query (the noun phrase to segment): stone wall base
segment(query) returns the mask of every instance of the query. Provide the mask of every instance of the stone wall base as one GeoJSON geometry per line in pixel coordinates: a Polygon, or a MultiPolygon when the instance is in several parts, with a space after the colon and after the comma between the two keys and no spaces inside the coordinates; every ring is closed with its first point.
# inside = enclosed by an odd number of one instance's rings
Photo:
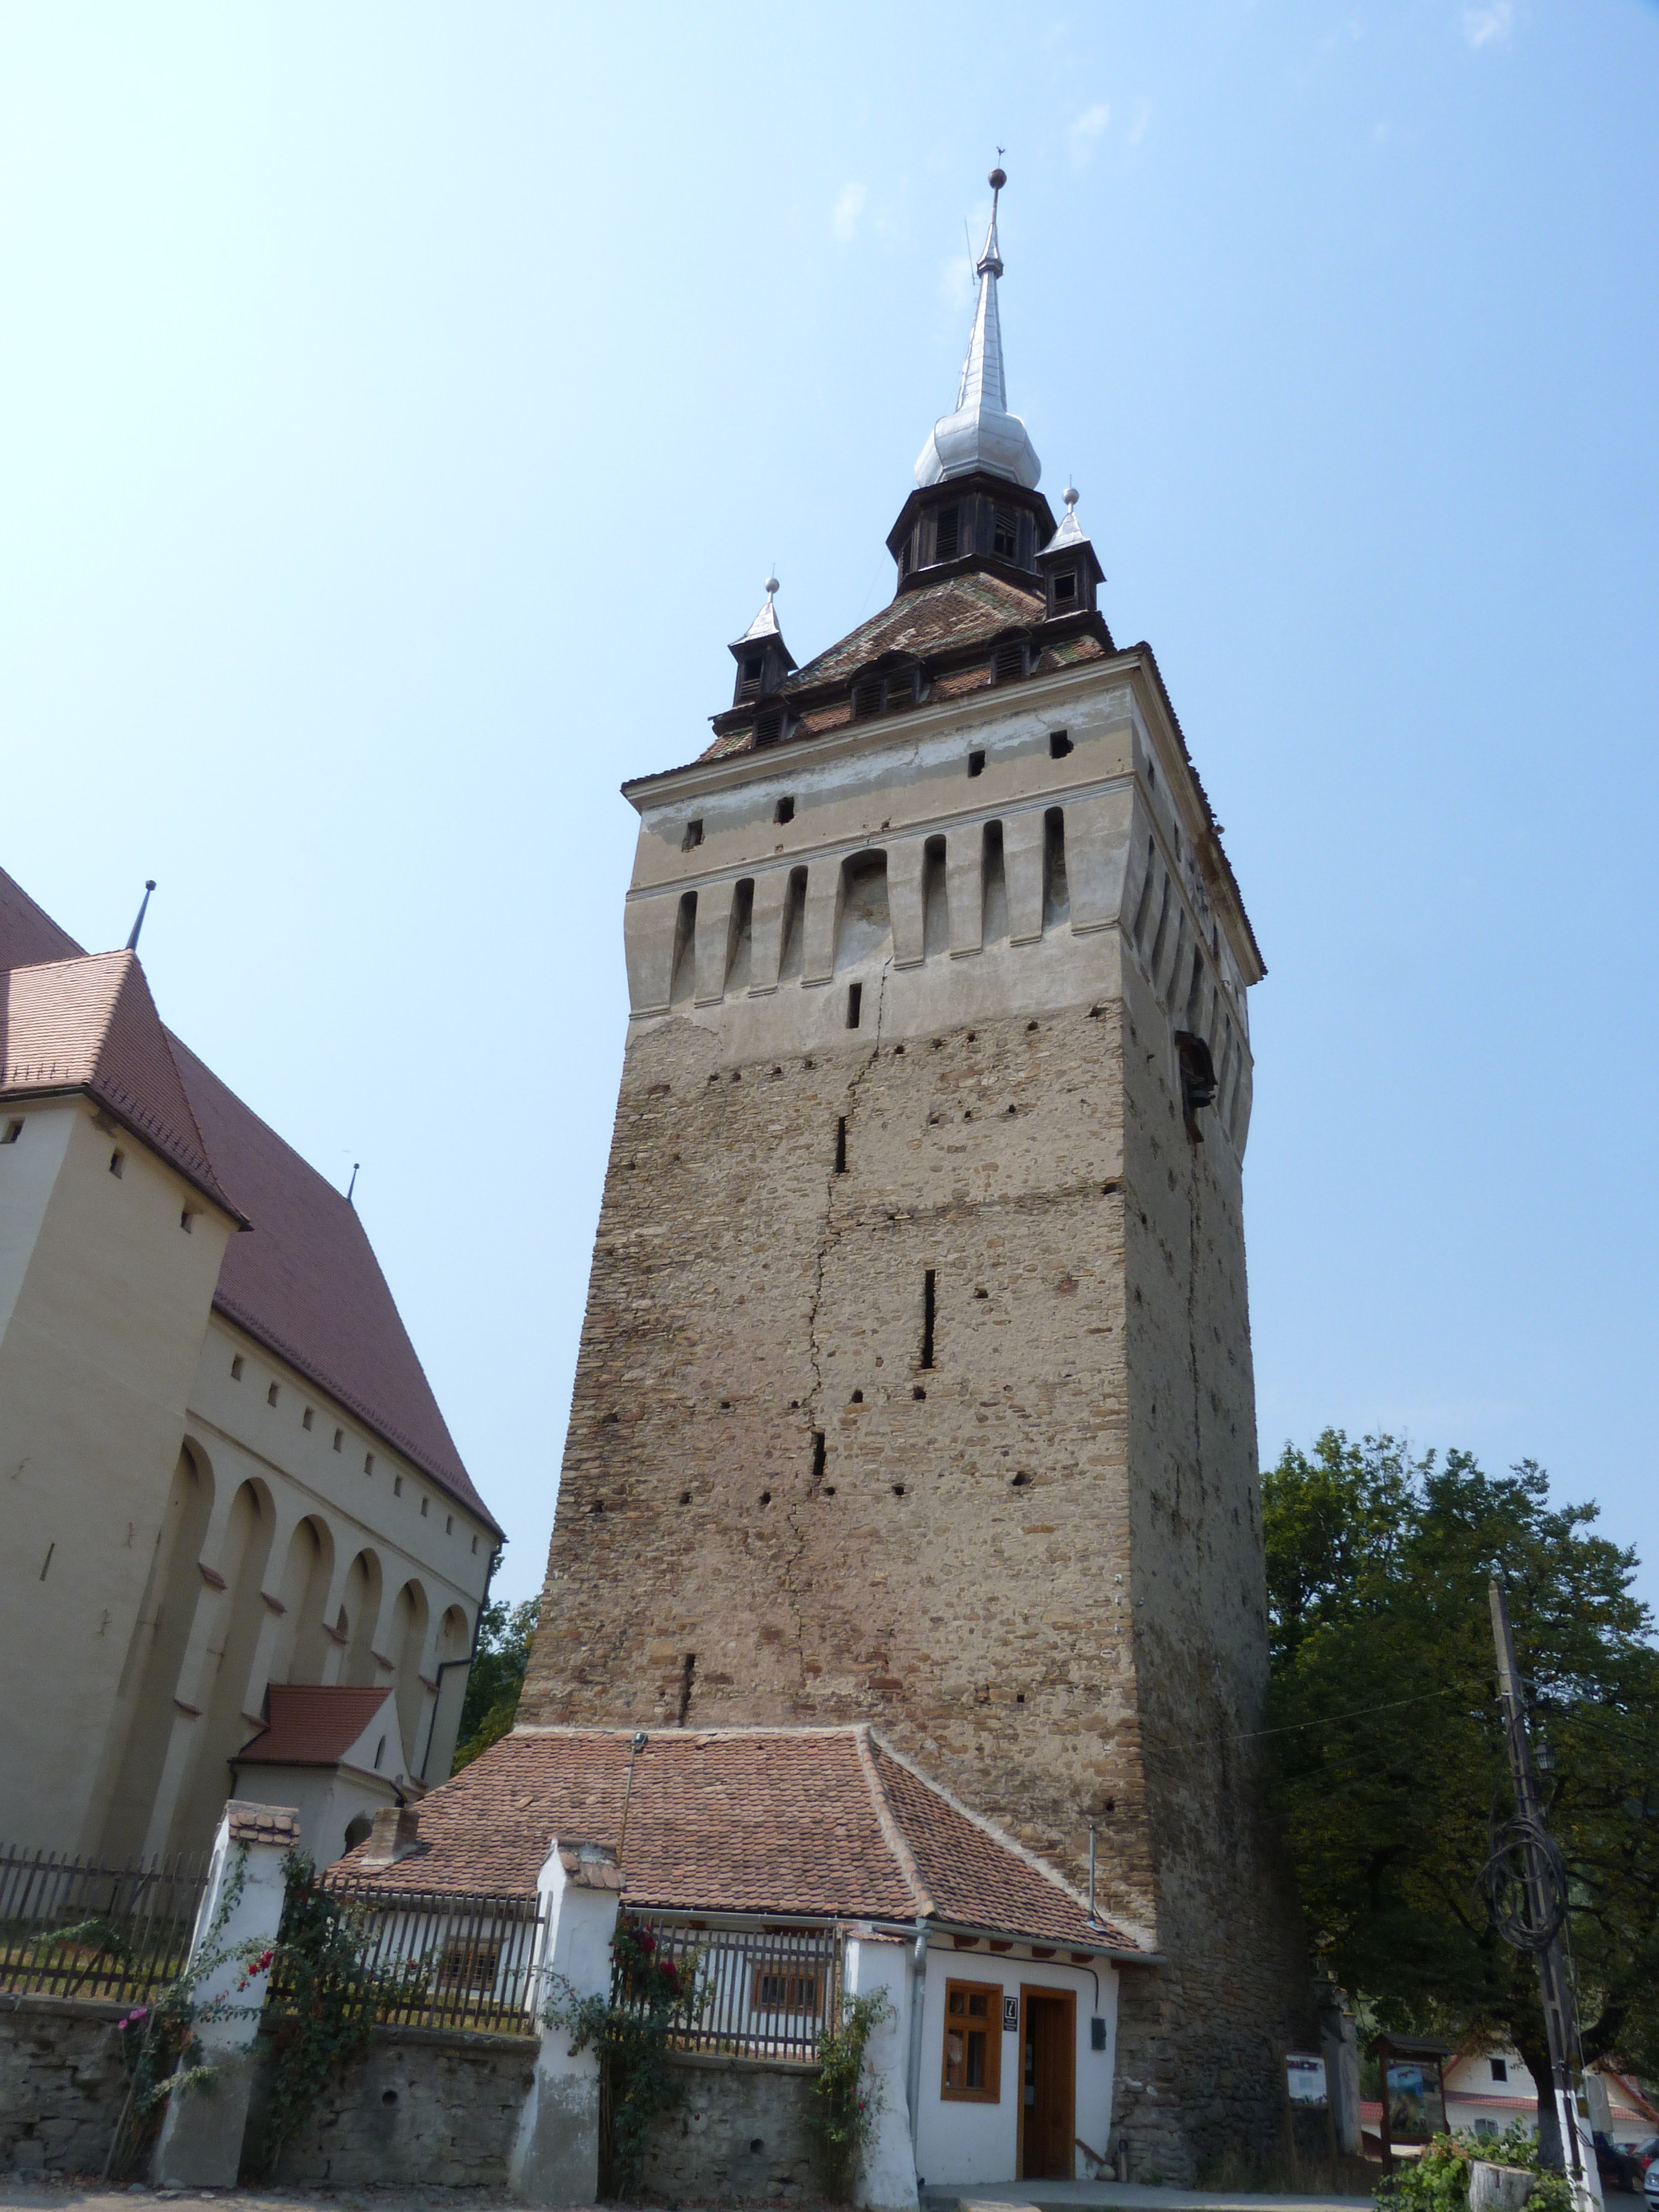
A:
{"type": "Polygon", "coordinates": [[[823,2196],[822,2160],[811,2122],[817,2068],[689,2055],[674,2067],[684,2087],[684,2101],[661,2126],[645,2173],[647,2191],[672,2203],[700,2201],[791,2203],[823,2196]]]}
{"type": "Polygon", "coordinates": [[[125,2099],[128,2083],[114,2026],[131,2008],[123,2003],[0,1993],[0,2174],[18,2178],[46,2172],[101,2174],[125,2099]]]}

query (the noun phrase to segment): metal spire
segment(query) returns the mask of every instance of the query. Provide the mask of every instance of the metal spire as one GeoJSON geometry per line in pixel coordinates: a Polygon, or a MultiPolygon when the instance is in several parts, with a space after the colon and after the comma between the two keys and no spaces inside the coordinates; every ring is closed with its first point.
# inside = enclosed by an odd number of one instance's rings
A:
{"type": "Polygon", "coordinates": [[[775,574],[769,574],[764,583],[765,601],[739,641],[758,641],[781,635],[774,604],[780,585],[775,574]]]}
{"type": "Polygon", "coordinates": [[[1007,411],[997,286],[1004,270],[997,233],[998,204],[1006,175],[1000,167],[989,172],[994,204],[984,247],[975,267],[981,287],[954,412],[937,422],[915,466],[916,481],[924,487],[946,477],[978,470],[1010,478],[1030,489],[1040,480],[1041,465],[1022,421],[1007,411]]]}
{"type": "Polygon", "coordinates": [[[156,887],[155,879],[146,879],[143,896],[125,947],[130,951],[136,951],[146,914],[150,895],[156,887]]]}

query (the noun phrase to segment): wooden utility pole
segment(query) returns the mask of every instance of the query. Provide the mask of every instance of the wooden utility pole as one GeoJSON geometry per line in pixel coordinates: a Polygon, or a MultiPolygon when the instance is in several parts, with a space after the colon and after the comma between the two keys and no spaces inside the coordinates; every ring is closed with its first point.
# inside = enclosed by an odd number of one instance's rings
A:
{"type": "Polygon", "coordinates": [[[1577,2036],[1572,1990],[1565,1969],[1559,1932],[1565,1911],[1558,1860],[1551,1850],[1532,1759],[1504,1593],[1497,1580],[1490,1582],[1489,1595],[1509,1762],[1517,1810],[1513,1836],[1522,1856],[1526,1906],[1522,1927],[1515,1933],[1536,1958],[1557,2113],[1569,2184],[1580,2212],[1601,2206],[1601,2197],[1593,2154],[1587,2159],[1579,2125],[1572,2068],[1577,2036]]]}

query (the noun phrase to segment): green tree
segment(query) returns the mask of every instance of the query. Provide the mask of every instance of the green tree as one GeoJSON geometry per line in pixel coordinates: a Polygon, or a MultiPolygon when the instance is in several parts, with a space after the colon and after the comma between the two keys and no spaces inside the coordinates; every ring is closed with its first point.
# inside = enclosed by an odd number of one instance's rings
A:
{"type": "Polygon", "coordinates": [[[1272,1667],[1270,1711],[1279,1799],[1317,1954],[1341,1984],[1366,2000],[1379,2027],[1513,2045],[1539,2080],[1549,2074],[1534,1960],[1508,1947],[1490,1927],[1480,1885],[1493,1817],[1505,1817],[1511,1803],[1495,1676],[1487,1584],[1495,1577],[1506,1589],[1536,1747],[1543,1744],[1547,1816],[1571,1876],[1570,1938],[1586,2056],[1659,2072],[1659,1662],[1650,1612],[1632,1593],[1637,1557],[1594,1533],[1595,1506],[1550,1507],[1546,1476],[1530,1462],[1494,1478],[1462,1451],[1414,1457],[1396,1440],[1325,1431],[1309,1455],[1290,1447],[1262,1480],[1272,1667]]]}
{"type": "Polygon", "coordinates": [[[540,1595],[510,1607],[506,1601],[494,1601],[483,1607],[477,1648],[468,1678],[452,1773],[457,1772],[512,1729],[540,1609],[540,1595]]]}

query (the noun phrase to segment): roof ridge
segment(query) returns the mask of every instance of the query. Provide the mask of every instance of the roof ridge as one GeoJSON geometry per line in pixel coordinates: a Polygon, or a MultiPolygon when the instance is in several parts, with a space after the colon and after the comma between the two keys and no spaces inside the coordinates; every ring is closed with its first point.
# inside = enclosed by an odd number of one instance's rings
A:
{"type": "Polygon", "coordinates": [[[938,1917],[936,1905],[887,1796],[872,1748],[870,1723],[859,1723],[854,1730],[860,1765],[867,1781],[883,1834],[899,1864],[900,1869],[924,1917],[938,1917]]]}
{"type": "MultiPolygon", "coordinates": [[[[665,1727],[646,1732],[652,1737],[666,1737],[672,1740],[692,1740],[702,1737],[727,1737],[781,1735],[788,1737],[855,1735],[863,1723],[845,1723],[806,1724],[771,1723],[735,1724],[721,1727],[665,1727]]],[[[552,1723],[515,1722],[511,1735],[553,1735],[632,1738],[638,1730],[623,1723],[552,1723]]]]}
{"type": "MultiPolygon", "coordinates": [[[[885,1740],[870,1724],[869,1734],[875,1747],[912,1776],[920,1784],[975,1826],[1000,1847],[1022,1861],[1088,1915],[1088,1898],[1047,1862],[986,1816],[975,1810],[885,1740]]],[[[1114,1911],[1110,1925],[1128,1935],[1136,1944],[1154,1948],[1154,1935],[1143,1923],[1114,1911]]],[[[1097,1904],[1094,1924],[1105,1926],[1097,1904]]]]}

